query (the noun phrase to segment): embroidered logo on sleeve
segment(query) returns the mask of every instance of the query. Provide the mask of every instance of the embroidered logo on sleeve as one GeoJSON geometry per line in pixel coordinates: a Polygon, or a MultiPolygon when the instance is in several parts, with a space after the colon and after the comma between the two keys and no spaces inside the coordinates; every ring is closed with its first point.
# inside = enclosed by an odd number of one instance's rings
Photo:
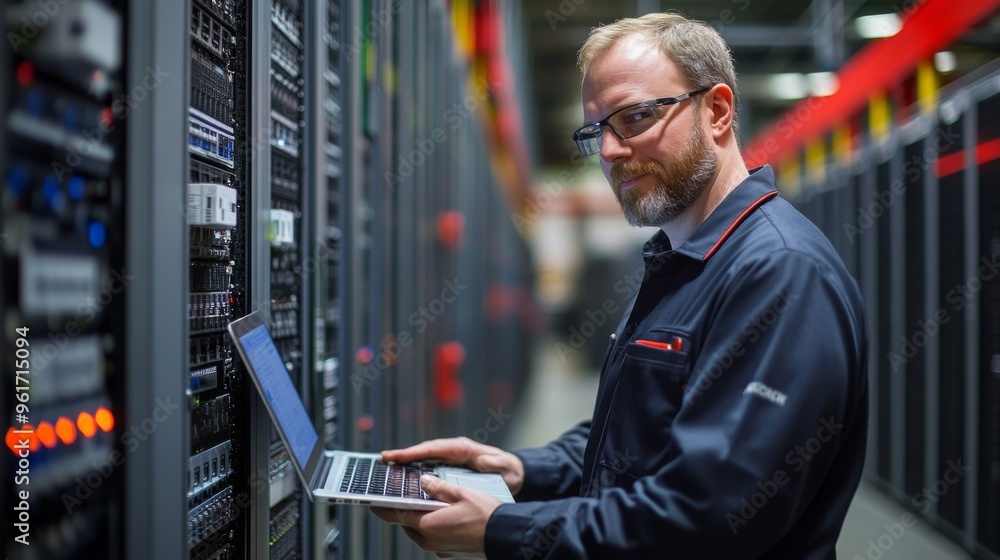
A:
{"type": "Polygon", "coordinates": [[[784,405],[787,399],[786,394],[771,388],[757,381],[749,383],[743,393],[744,395],[751,394],[760,396],[780,406],[784,405]]]}

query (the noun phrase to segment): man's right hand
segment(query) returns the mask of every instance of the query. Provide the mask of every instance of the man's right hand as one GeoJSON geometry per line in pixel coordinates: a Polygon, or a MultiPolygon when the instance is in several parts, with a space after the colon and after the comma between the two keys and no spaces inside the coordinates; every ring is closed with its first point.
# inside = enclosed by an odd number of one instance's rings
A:
{"type": "Polygon", "coordinates": [[[387,462],[406,463],[418,461],[438,461],[482,472],[500,473],[513,495],[517,494],[523,486],[524,478],[524,467],[520,459],[514,454],[477,442],[465,437],[429,440],[404,449],[381,451],[382,459],[387,462]]]}

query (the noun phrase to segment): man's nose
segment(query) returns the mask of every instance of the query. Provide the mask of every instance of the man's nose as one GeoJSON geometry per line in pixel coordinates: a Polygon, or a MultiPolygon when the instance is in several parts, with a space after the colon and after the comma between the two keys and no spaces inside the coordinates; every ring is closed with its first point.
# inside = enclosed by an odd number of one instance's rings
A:
{"type": "Polygon", "coordinates": [[[609,163],[617,163],[626,160],[631,154],[632,149],[627,140],[623,140],[615,133],[611,130],[605,130],[601,139],[602,140],[600,154],[601,159],[609,163]]]}

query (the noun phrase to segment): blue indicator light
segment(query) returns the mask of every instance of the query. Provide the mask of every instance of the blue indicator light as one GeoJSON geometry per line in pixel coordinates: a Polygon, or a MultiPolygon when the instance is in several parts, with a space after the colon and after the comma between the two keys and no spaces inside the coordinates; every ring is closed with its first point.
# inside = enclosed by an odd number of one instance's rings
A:
{"type": "Polygon", "coordinates": [[[36,89],[32,89],[28,95],[28,110],[31,115],[41,115],[43,108],[44,98],[41,92],[36,89]]]}
{"type": "Polygon", "coordinates": [[[77,128],[78,120],[78,112],[75,106],[70,106],[65,109],[64,115],[64,125],[68,128],[73,129],[77,128]]]}
{"type": "Polygon", "coordinates": [[[76,177],[71,178],[68,185],[68,195],[75,200],[80,200],[84,197],[85,191],[85,183],[83,178],[74,176],[76,177]]]}
{"type": "Polygon", "coordinates": [[[95,249],[100,248],[103,246],[106,240],[106,230],[104,225],[99,222],[92,222],[88,229],[88,236],[90,243],[95,249]]]}
{"type": "Polygon", "coordinates": [[[60,192],[58,180],[53,176],[48,176],[43,185],[43,194],[46,201],[54,208],[57,203],[57,199],[59,198],[60,192]]]}
{"type": "Polygon", "coordinates": [[[61,192],[57,191],[54,197],[49,201],[51,208],[56,214],[60,214],[64,211],[66,204],[66,199],[65,195],[61,192]]]}
{"type": "Polygon", "coordinates": [[[15,195],[20,196],[26,189],[28,181],[28,177],[26,169],[20,165],[16,165],[9,172],[7,180],[8,187],[15,195]]]}

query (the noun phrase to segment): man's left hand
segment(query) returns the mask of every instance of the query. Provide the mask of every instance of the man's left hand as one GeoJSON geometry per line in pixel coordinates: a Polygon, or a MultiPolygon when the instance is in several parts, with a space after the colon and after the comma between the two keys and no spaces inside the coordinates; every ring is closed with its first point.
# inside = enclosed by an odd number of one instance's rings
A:
{"type": "Polygon", "coordinates": [[[391,523],[402,525],[405,533],[423,550],[435,552],[442,558],[455,558],[484,557],[484,545],[486,525],[494,510],[500,505],[500,501],[486,494],[445,482],[436,476],[424,475],[421,479],[421,486],[430,497],[452,505],[432,511],[422,511],[372,507],[371,511],[382,520],[391,523]]]}

